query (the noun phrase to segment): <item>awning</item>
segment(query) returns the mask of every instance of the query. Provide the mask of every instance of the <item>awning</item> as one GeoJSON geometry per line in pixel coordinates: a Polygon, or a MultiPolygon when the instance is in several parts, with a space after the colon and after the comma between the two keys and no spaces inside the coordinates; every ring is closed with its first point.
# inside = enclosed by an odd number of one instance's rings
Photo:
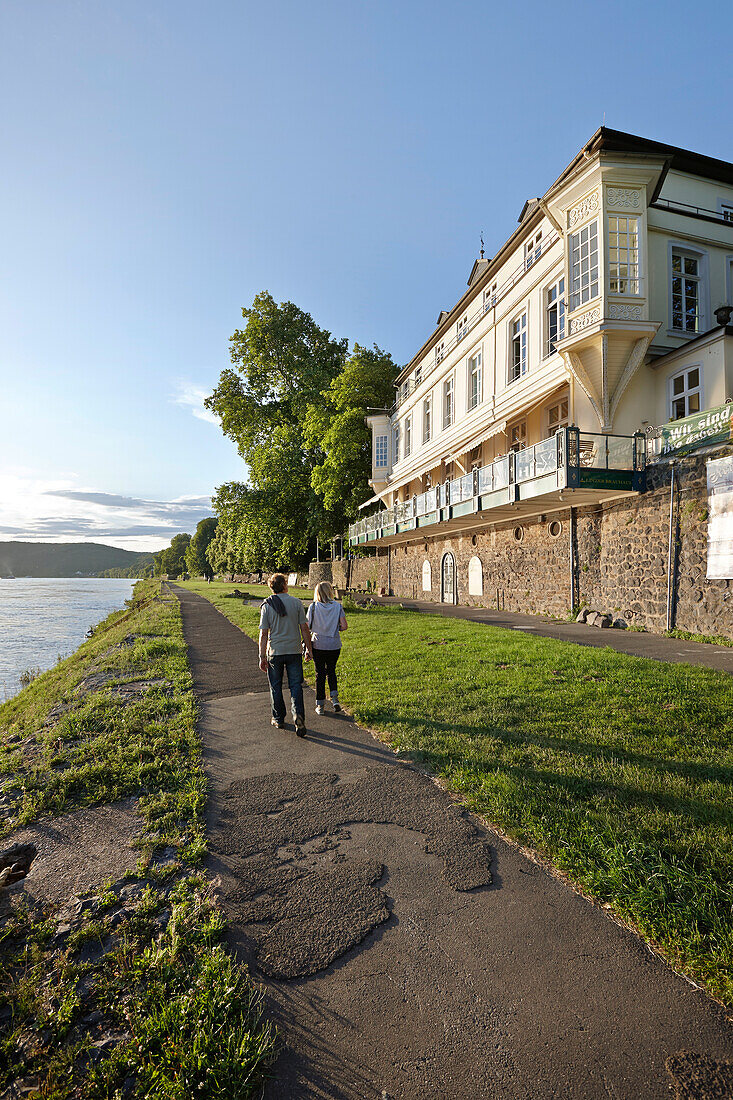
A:
{"type": "Polygon", "coordinates": [[[461,455],[474,449],[484,442],[505,430],[507,426],[507,420],[499,422],[495,422],[487,428],[485,428],[467,444],[461,445],[461,449],[447,457],[443,462],[450,462],[455,460],[461,455]]]}
{"type": "Polygon", "coordinates": [[[361,510],[382,500],[377,494],[364,502],[357,507],[361,510]]]}

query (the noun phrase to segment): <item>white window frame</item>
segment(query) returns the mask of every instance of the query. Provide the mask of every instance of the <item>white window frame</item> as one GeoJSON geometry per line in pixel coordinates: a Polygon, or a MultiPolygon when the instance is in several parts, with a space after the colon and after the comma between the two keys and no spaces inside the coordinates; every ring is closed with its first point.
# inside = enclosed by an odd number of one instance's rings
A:
{"type": "Polygon", "coordinates": [[[558,278],[544,289],[543,295],[544,299],[544,316],[545,330],[544,337],[545,359],[555,353],[555,348],[551,346],[554,339],[555,344],[566,336],[567,326],[567,303],[565,291],[566,280],[564,275],[558,278]],[[557,320],[558,328],[555,337],[551,337],[550,313],[553,309],[557,311],[557,320]],[[554,291],[556,295],[554,300],[550,301],[550,294],[554,291]]]}
{"type": "Polygon", "coordinates": [[[468,314],[465,314],[457,323],[457,328],[456,333],[457,339],[457,343],[459,343],[464,339],[468,332],[468,314]]]}
{"type": "Polygon", "coordinates": [[[405,420],[404,443],[404,457],[406,458],[410,455],[412,447],[412,415],[408,415],[405,420]]]}
{"type": "Polygon", "coordinates": [[[393,426],[393,464],[397,464],[400,460],[400,449],[401,427],[399,422],[393,426]]]}
{"type": "Polygon", "coordinates": [[[422,412],[423,418],[423,445],[427,444],[431,440],[432,434],[432,393],[424,399],[422,412]]]}
{"type": "Polygon", "coordinates": [[[688,364],[683,368],[672,373],[667,380],[668,402],[668,415],[670,421],[682,418],[674,416],[673,405],[675,401],[684,400],[685,404],[684,416],[691,415],[705,408],[704,399],[704,380],[702,362],[688,364]],[[674,381],[681,377],[685,377],[694,370],[698,370],[698,385],[690,388],[686,384],[680,393],[674,394],[674,381]],[[689,411],[689,398],[695,394],[699,394],[699,410],[689,411]]]}
{"type": "Polygon", "coordinates": [[[718,200],[718,211],[723,219],[724,220],[729,223],[733,223],[733,198],[721,199],[718,200]]]}
{"type": "Polygon", "coordinates": [[[496,305],[497,297],[497,283],[495,280],[492,285],[483,291],[483,309],[485,313],[496,305]]]}
{"type": "Polygon", "coordinates": [[[466,364],[466,385],[467,411],[470,412],[474,410],[482,403],[483,397],[483,377],[482,348],[480,347],[474,350],[473,354],[467,357],[466,364]],[[478,375],[478,382],[476,400],[472,401],[473,395],[473,386],[472,386],[474,374],[478,375]],[[476,368],[471,366],[476,363],[476,368]]]}
{"type": "Polygon", "coordinates": [[[443,380],[442,387],[442,428],[445,430],[453,426],[455,422],[455,376],[452,372],[443,380]],[[448,398],[450,398],[450,413],[448,416],[448,398]]]}
{"type": "Polygon", "coordinates": [[[524,262],[525,270],[527,270],[536,262],[540,259],[542,252],[542,240],[543,232],[540,227],[535,233],[525,244],[524,253],[524,262]]]}
{"type": "Polygon", "coordinates": [[[599,223],[597,218],[570,233],[568,245],[569,268],[567,284],[568,290],[567,300],[568,312],[572,312],[598,297],[601,292],[600,245],[599,223]],[[593,266],[593,250],[592,245],[593,235],[595,235],[595,266],[593,266]],[[576,288],[575,278],[576,267],[579,281],[576,288]],[[587,232],[587,242],[583,242],[583,235],[587,232]]]}
{"type": "Polygon", "coordinates": [[[508,453],[512,453],[526,448],[528,444],[527,419],[526,417],[511,424],[507,427],[507,439],[508,453]],[[514,443],[511,441],[512,430],[516,428],[523,428],[523,438],[514,443]]]}
{"type": "Polygon", "coordinates": [[[710,327],[709,320],[710,315],[709,302],[709,260],[707,251],[685,241],[669,240],[668,248],[668,334],[693,338],[705,332],[710,327]],[[673,284],[674,274],[672,266],[674,256],[677,252],[698,260],[698,327],[694,331],[681,328],[675,328],[673,324],[673,284]]]}
{"type": "Polygon", "coordinates": [[[608,288],[610,294],[628,296],[638,296],[641,292],[640,217],[615,213],[608,213],[608,288]],[[621,244],[622,236],[626,237],[626,244],[621,244]]]}
{"type": "Polygon", "coordinates": [[[384,434],[375,435],[375,469],[386,469],[388,465],[388,435],[384,434]],[[383,461],[379,460],[383,457],[383,461]]]}
{"type": "Polygon", "coordinates": [[[545,425],[548,438],[560,428],[568,426],[569,422],[570,398],[569,390],[564,392],[545,407],[545,425]],[[560,417],[555,425],[551,425],[550,420],[550,414],[553,408],[559,408],[562,412],[562,404],[567,403],[567,411],[565,417],[560,417]]]}
{"type": "Polygon", "coordinates": [[[528,352],[528,308],[525,308],[513,317],[508,324],[508,347],[507,384],[510,385],[525,376],[527,372],[528,352]],[[520,340],[520,356],[519,373],[515,373],[514,348],[517,336],[520,340]],[[517,324],[521,325],[516,334],[514,329],[517,324]]]}
{"type": "Polygon", "coordinates": [[[445,341],[441,340],[435,347],[435,364],[438,365],[443,360],[445,353],[445,341]]]}
{"type": "Polygon", "coordinates": [[[416,389],[419,386],[422,380],[422,365],[420,365],[415,368],[414,377],[414,383],[416,389]]]}

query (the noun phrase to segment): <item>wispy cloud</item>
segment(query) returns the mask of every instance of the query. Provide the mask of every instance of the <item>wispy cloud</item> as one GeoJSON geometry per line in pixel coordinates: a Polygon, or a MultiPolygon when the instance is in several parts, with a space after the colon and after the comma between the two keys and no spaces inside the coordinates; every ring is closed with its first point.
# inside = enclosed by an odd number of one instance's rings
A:
{"type": "Polygon", "coordinates": [[[102,542],[128,549],[157,550],[168,544],[173,535],[182,531],[193,533],[198,522],[212,513],[210,497],[189,496],[170,501],[148,500],[75,485],[71,478],[53,481],[23,473],[0,475],[0,540],[46,541],[50,542],[71,541],[102,542]]]}
{"type": "Polygon", "coordinates": [[[173,403],[189,409],[195,417],[219,427],[219,419],[204,406],[204,400],[208,395],[207,391],[193,383],[179,380],[176,384],[178,392],[172,396],[173,403]]]}

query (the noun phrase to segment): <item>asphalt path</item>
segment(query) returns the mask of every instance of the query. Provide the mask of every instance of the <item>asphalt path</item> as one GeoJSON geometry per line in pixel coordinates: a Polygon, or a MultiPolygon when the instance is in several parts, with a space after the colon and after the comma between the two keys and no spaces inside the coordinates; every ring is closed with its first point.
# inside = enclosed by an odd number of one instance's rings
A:
{"type": "Polygon", "coordinates": [[[672,971],[635,936],[466,812],[445,792],[345,716],[315,716],[312,691],[306,690],[308,737],[272,728],[265,676],[257,671],[257,646],[204,599],[177,587],[199,709],[209,788],[210,871],[219,877],[233,948],[267,990],[267,1007],[284,1039],[266,1100],[670,1100],[720,1100],[733,1095],[731,1023],[716,1003],[672,971]]]}

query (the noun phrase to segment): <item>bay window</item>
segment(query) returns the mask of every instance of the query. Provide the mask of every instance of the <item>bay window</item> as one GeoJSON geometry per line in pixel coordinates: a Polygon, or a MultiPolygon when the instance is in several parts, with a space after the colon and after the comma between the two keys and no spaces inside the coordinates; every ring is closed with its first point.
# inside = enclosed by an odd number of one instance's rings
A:
{"type": "Polygon", "coordinates": [[[596,220],[570,236],[570,311],[574,310],[599,294],[598,237],[598,226],[596,220]]]}

